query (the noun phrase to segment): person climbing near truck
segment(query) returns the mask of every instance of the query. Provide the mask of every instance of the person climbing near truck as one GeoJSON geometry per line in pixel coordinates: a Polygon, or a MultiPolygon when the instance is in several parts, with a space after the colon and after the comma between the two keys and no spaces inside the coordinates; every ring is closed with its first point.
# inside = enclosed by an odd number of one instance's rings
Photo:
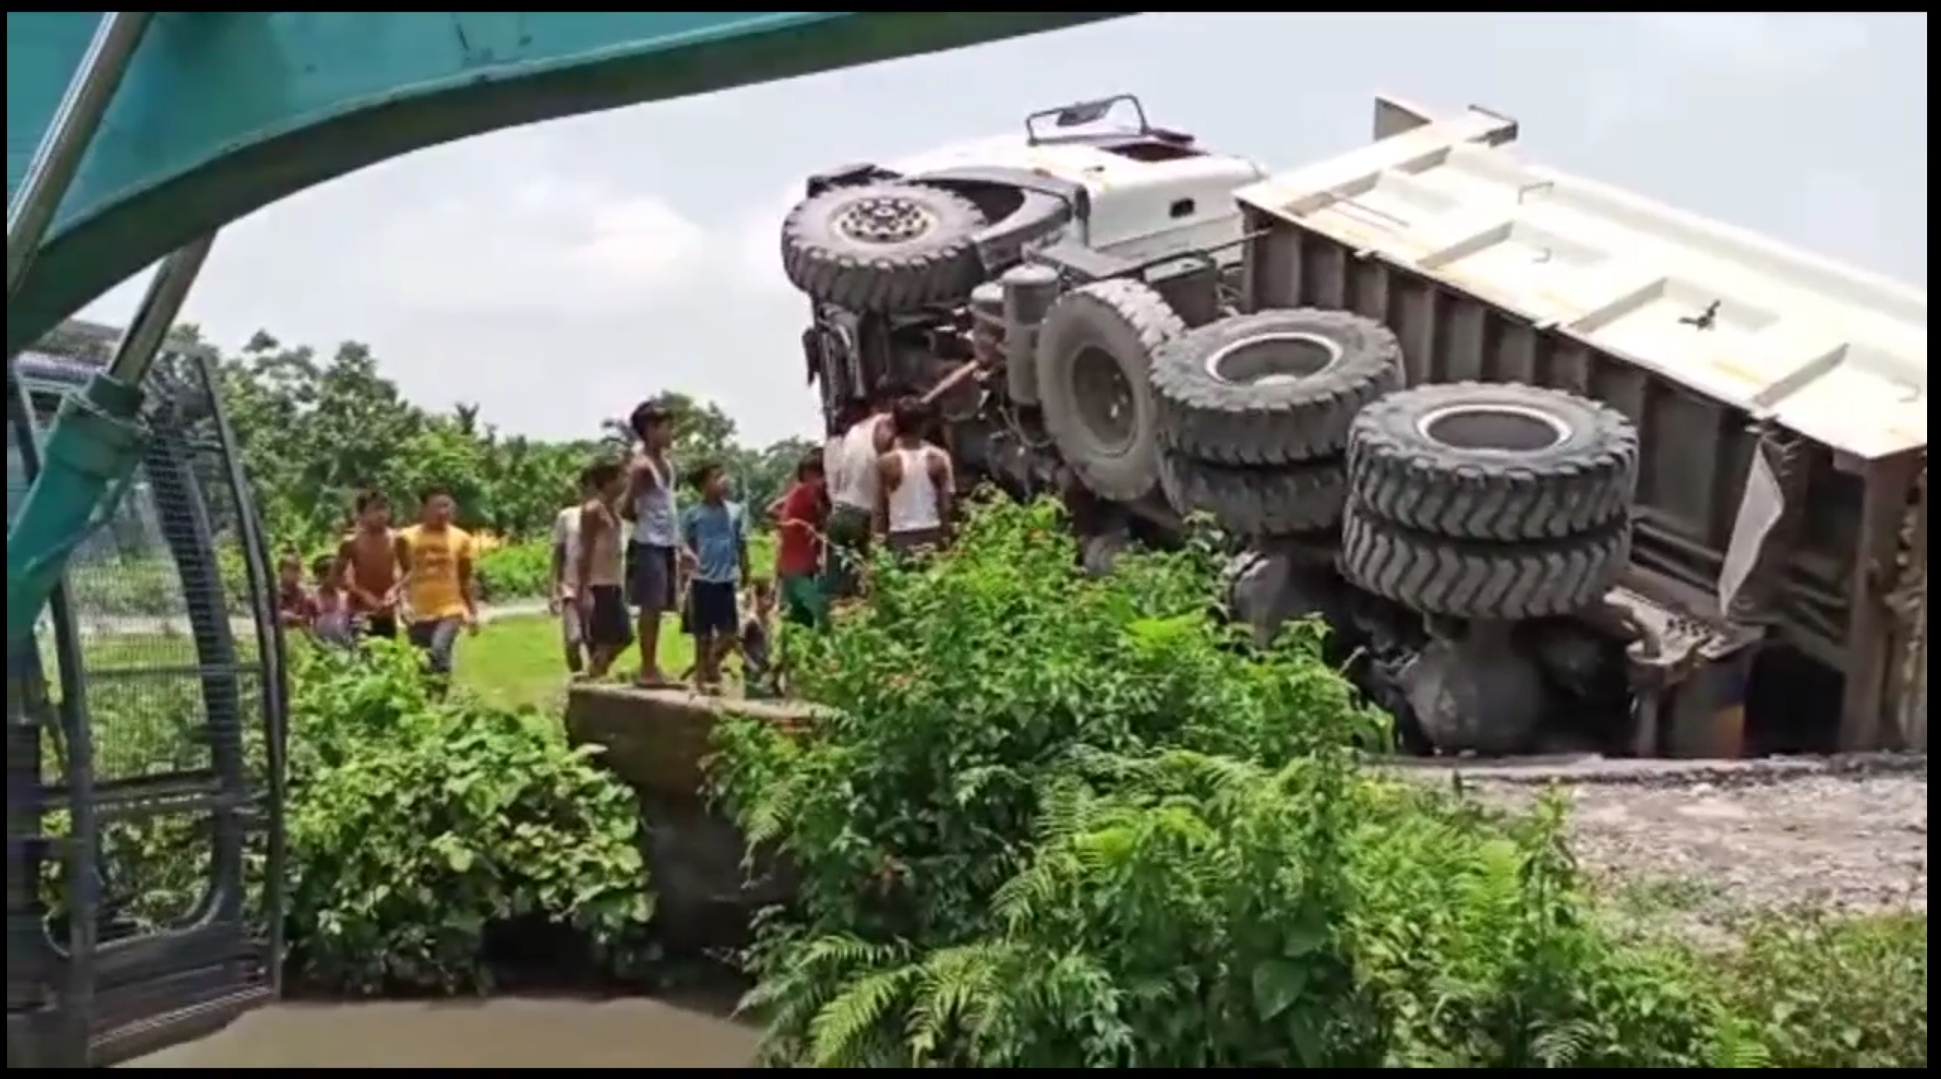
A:
{"type": "Polygon", "coordinates": [[[697,466],[693,478],[700,500],[683,514],[679,539],[694,556],[694,570],[687,591],[685,622],[695,642],[695,685],[702,692],[718,692],[723,658],[736,642],[740,629],[739,583],[751,579],[746,531],[741,507],[729,499],[730,483],[726,470],[716,461],[697,466]]]}
{"type": "Polygon", "coordinates": [[[569,674],[578,675],[584,670],[586,648],[580,609],[574,591],[578,577],[576,559],[579,552],[581,515],[586,501],[593,496],[591,481],[592,465],[581,471],[576,481],[577,500],[557,513],[552,534],[550,608],[560,618],[563,653],[569,674]]]}
{"type": "Polygon", "coordinates": [[[406,633],[411,644],[425,653],[429,668],[441,690],[448,687],[459,631],[476,632],[478,625],[474,584],[475,555],[471,536],[453,523],[455,504],[447,488],[433,485],[421,492],[421,522],[398,532],[395,556],[404,576],[400,585],[409,617],[406,633]]]}
{"type": "Polygon", "coordinates": [[[629,426],[637,441],[629,464],[627,488],[620,513],[634,525],[632,542],[626,547],[625,574],[629,597],[636,609],[641,661],[637,684],[648,689],[669,684],[660,663],[659,643],[664,615],[678,608],[677,580],[686,560],[680,540],[675,464],[669,453],[676,433],[673,414],[658,401],[648,399],[637,406],[629,417],[629,426]]]}
{"type": "Polygon", "coordinates": [[[829,602],[852,598],[860,592],[861,575],[868,554],[877,507],[878,459],[891,446],[891,405],[900,395],[885,386],[872,395],[867,412],[843,433],[840,443],[834,446],[827,472],[831,509],[828,521],[823,593],[829,602]]]}
{"type": "Polygon", "coordinates": [[[599,462],[589,468],[587,475],[588,497],[580,509],[576,552],[573,558],[576,576],[573,590],[588,655],[587,678],[601,679],[633,639],[624,590],[623,526],[617,509],[629,486],[626,470],[616,462],[599,462]]]}
{"type": "Polygon", "coordinates": [[[797,465],[794,484],[771,506],[771,518],[777,522],[780,534],[777,547],[776,568],[783,616],[789,623],[812,626],[820,622],[825,604],[820,579],[823,551],[822,534],[830,515],[823,460],[819,453],[809,453],[797,465]]]}
{"type": "Polygon", "coordinates": [[[954,481],[949,453],[926,437],[930,427],[930,409],[920,398],[906,397],[897,401],[891,413],[892,444],[877,460],[877,525],[892,550],[905,554],[935,550],[947,544],[954,481]]]}
{"type": "Polygon", "coordinates": [[[399,631],[398,610],[401,594],[399,586],[401,570],[397,560],[395,538],[391,526],[391,507],[387,497],[380,491],[368,488],[355,497],[353,531],[339,543],[336,560],[338,579],[342,582],[354,617],[361,620],[365,637],[395,641],[399,631]]]}

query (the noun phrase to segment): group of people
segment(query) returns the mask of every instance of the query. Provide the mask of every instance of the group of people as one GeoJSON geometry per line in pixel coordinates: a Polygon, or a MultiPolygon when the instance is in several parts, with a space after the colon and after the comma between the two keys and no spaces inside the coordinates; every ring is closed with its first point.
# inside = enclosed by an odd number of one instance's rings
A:
{"type": "Polygon", "coordinates": [[[774,590],[751,574],[747,525],[741,505],[731,498],[732,482],[723,464],[708,460],[692,467],[685,476],[691,502],[683,507],[678,472],[671,456],[676,417],[651,400],[635,408],[628,421],[636,442],[626,463],[598,460],[581,474],[581,500],[558,514],[553,539],[553,602],[560,615],[567,667],[577,676],[603,678],[623,652],[639,640],[642,665],[635,682],[648,689],[673,686],[660,663],[663,616],[679,611],[682,628],[694,641],[695,664],[685,675],[704,691],[718,689],[724,660],[738,647],[744,658],[744,679],[752,688],[765,676],[769,614],[774,590]]]}
{"type": "Polygon", "coordinates": [[[769,654],[776,609],[791,623],[812,626],[823,620],[831,604],[859,594],[861,565],[875,536],[906,553],[947,544],[954,483],[949,455],[926,436],[932,419],[925,402],[886,390],[839,417],[824,449],[799,461],[792,484],[764,510],[779,532],[774,579],[750,574],[746,511],[732,497],[731,479],[717,461],[704,462],[686,473],[692,503],[685,505],[672,452],[678,419],[654,401],[643,402],[628,418],[636,442],[626,463],[597,461],[582,474],[582,501],[561,511],[554,532],[554,599],[559,611],[567,665],[574,673],[599,678],[637,641],[642,662],[635,684],[653,689],[691,680],[704,693],[719,689],[725,659],[739,652],[747,691],[771,690],[769,654]],[[694,667],[671,679],[661,662],[661,626],[671,612],[694,641],[694,667]]]}
{"type": "MultiPolygon", "coordinates": [[[[641,662],[636,685],[658,689],[688,682],[704,692],[718,691],[726,659],[739,652],[747,692],[773,689],[769,656],[775,611],[794,624],[816,625],[835,604],[860,594],[862,568],[875,541],[913,557],[949,543],[955,483],[950,455],[928,436],[933,419],[927,402],[886,388],[837,417],[825,447],[800,461],[791,486],[765,510],[779,532],[774,580],[751,573],[747,516],[720,461],[702,461],[681,474],[672,456],[678,418],[656,401],[643,402],[628,418],[635,441],[625,461],[598,459],[581,471],[578,500],[559,511],[553,534],[551,603],[560,617],[566,666],[576,677],[603,678],[637,641],[641,662]],[[694,642],[694,665],[671,679],[661,662],[662,625],[671,613],[694,642]]],[[[472,538],[454,524],[450,493],[435,487],[422,493],[419,523],[394,531],[389,504],[380,492],[364,492],[355,503],[355,524],[335,553],[310,567],[313,585],[305,587],[303,564],[292,555],[279,565],[283,621],[335,644],[402,634],[425,652],[434,675],[449,676],[457,637],[478,624],[472,538]]]]}
{"type": "Polygon", "coordinates": [[[471,536],[454,523],[455,504],[447,489],[435,486],[420,492],[419,522],[394,530],[390,503],[382,491],[363,491],[354,502],[354,524],[333,555],[318,558],[309,568],[312,579],[307,586],[302,558],[293,554],[282,557],[278,566],[279,614],[285,627],[304,629],[323,642],[348,646],[359,638],[396,639],[401,633],[426,655],[429,669],[442,680],[451,673],[455,648],[461,632],[477,630],[478,616],[475,582],[475,546],[471,536]]]}

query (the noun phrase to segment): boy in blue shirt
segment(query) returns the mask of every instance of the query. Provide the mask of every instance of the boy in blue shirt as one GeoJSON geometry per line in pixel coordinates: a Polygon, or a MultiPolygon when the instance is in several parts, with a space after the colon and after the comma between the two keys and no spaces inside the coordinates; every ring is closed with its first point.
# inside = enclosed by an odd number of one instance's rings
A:
{"type": "Polygon", "coordinates": [[[706,462],[696,468],[693,479],[701,499],[681,515],[681,537],[684,548],[693,555],[693,575],[689,587],[684,621],[695,642],[695,687],[704,693],[718,690],[722,661],[740,635],[739,584],[749,576],[749,556],[742,508],[729,500],[730,484],[726,471],[718,462],[706,462]]]}

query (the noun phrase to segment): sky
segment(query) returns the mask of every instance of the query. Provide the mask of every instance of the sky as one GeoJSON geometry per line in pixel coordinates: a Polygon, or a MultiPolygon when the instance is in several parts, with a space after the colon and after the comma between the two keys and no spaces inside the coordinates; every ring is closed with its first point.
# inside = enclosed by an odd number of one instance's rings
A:
{"type": "MultiPolygon", "coordinates": [[[[1636,191],[1925,288],[1927,281],[1927,16],[1923,14],[1434,14],[1158,13],[1006,42],[492,133],[398,158],[294,196],[224,229],[183,314],[223,347],[237,347],[258,329],[326,351],[347,338],[367,343],[409,397],[434,408],[470,401],[505,432],[552,438],[584,437],[649,394],[669,389],[717,401],[755,444],[821,429],[798,346],[808,308],[779,268],[779,222],[810,173],[842,164],[895,159],[946,144],[1018,130],[1027,111],[1119,92],[1139,93],[1153,121],[1280,172],[1365,143],[1377,91],[1451,113],[1473,102],[1521,121],[1520,151],[1540,163],[1636,191]]],[[[133,309],[146,273],[91,304],[83,317],[121,323],[133,309]]]]}

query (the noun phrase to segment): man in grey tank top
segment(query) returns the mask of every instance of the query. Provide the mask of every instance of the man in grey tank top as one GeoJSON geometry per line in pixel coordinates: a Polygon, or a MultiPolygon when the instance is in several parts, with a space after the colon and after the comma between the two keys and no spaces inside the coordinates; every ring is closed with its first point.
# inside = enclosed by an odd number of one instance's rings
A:
{"type": "Polygon", "coordinates": [[[628,492],[622,507],[624,515],[634,522],[633,536],[626,553],[626,573],[629,596],[637,611],[637,626],[642,664],[638,682],[645,686],[662,686],[669,683],[659,662],[658,644],[664,614],[678,609],[679,567],[684,555],[680,544],[675,465],[668,452],[675,435],[674,417],[665,407],[652,399],[638,405],[629,418],[629,426],[638,441],[629,464],[628,492]]]}

